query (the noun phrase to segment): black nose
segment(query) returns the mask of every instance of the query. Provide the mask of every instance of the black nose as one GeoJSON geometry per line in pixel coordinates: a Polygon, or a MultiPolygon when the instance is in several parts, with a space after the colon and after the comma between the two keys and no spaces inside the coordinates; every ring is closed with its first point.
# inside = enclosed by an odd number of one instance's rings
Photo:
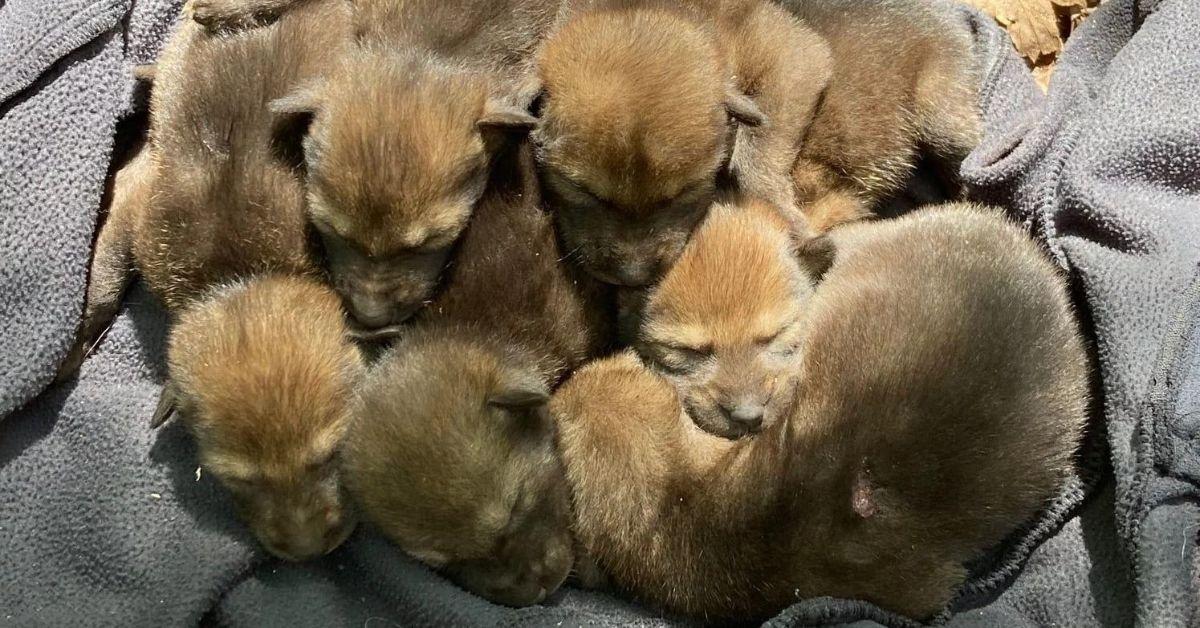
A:
{"type": "Polygon", "coordinates": [[[747,403],[740,403],[729,407],[723,405],[722,409],[728,420],[733,424],[742,428],[747,432],[757,432],[761,427],[764,414],[764,408],[762,405],[747,403]]]}

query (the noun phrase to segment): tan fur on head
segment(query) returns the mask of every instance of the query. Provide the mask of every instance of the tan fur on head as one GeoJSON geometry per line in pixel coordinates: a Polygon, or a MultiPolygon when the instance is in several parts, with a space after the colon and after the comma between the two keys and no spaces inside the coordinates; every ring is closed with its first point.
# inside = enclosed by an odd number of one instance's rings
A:
{"type": "Polygon", "coordinates": [[[351,516],[343,510],[334,457],[349,423],[349,405],[363,366],[357,348],[347,339],[340,302],[334,292],[310,279],[268,276],[225,287],[182,313],[170,336],[169,366],[180,412],[196,437],[202,462],[233,491],[249,524],[270,551],[291,559],[301,559],[327,552],[341,542],[353,527],[351,516]]]}
{"type": "Polygon", "coordinates": [[[599,11],[580,16],[548,39],[537,65],[546,91],[542,128],[538,131],[546,164],[621,210],[633,212],[651,211],[659,201],[678,195],[687,186],[713,176],[720,164],[729,126],[725,104],[727,80],[710,34],[678,12],[660,9],[599,11]]]}
{"type": "Polygon", "coordinates": [[[793,245],[785,224],[774,218],[777,213],[757,201],[743,205],[717,205],[689,243],[676,263],[651,292],[645,332],[656,337],[693,347],[747,343],[774,335],[784,323],[795,318],[799,305],[797,297],[811,294],[811,280],[800,272],[800,265],[791,255],[793,245]]]}
{"type": "Polygon", "coordinates": [[[738,436],[765,428],[775,420],[780,402],[789,399],[797,364],[794,358],[802,330],[800,322],[815,281],[795,256],[796,245],[786,222],[776,209],[754,200],[738,204],[715,206],[675,264],[649,294],[636,347],[644,357],[663,371],[679,388],[694,419],[707,430],[726,436],[738,436]]]}
{"type": "Polygon", "coordinates": [[[527,132],[534,120],[527,113],[490,97],[494,79],[488,74],[467,70],[428,52],[366,46],[349,53],[337,70],[324,80],[274,104],[284,118],[315,114],[303,145],[309,185],[308,214],[324,246],[330,276],[357,324],[369,331],[394,326],[409,318],[431,297],[452,250],[488,184],[492,164],[512,140],[527,132]]]}
{"type": "Polygon", "coordinates": [[[313,215],[372,255],[385,256],[426,244],[431,237],[436,244],[451,244],[461,232],[482,189],[489,158],[477,123],[485,113],[489,84],[483,76],[445,66],[445,62],[422,54],[402,54],[380,49],[362,49],[348,56],[348,60],[317,89],[315,119],[305,146],[309,165],[313,215]]]}

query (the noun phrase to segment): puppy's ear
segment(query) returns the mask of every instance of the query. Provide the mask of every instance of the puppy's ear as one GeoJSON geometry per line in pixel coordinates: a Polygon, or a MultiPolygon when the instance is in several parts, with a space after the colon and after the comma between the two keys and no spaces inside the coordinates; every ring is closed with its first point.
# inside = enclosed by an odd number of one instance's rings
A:
{"type": "Polygon", "coordinates": [[[321,97],[324,85],[317,81],[300,88],[288,95],[272,101],[268,106],[275,117],[272,130],[273,151],[288,164],[301,169],[305,167],[303,140],[307,135],[313,120],[321,108],[321,97]]]}
{"type": "Polygon", "coordinates": [[[797,240],[794,252],[802,267],[810,276],[815,284],[820,281],[831,267],[836,259],[836,247],[832,239],[825,234],[814,236],[795,236],[797,240]]]}
{"type": "Polygon", "coordinates": [[[550,399],[550,392],[544,383],[531,381],[527,383],[510,384],[506,387],[498,389],[487,399],[488,405],[511,409],[529,409],[538,406],[544,406],[550,399]]]}
{"type": "Polygon", "coordinates": [[[516,108],[498,108],[487,112],[477,123],[478,127],[482,132],[491,130],[515,133],[526,133],[536,125],[538,120],[528,113],[516,108]]]}
{"type": "Polygon", "coordinates": [[[526,410],[545,405],[549,401],[550,391],[544,382],[532,373],[523,374],[506,377],[507,381],[501,381],[488,399],[489,405],[514,410],[526,410]]]}
{"type": "Polygon", "coordinates": [[[488,399],[488,405],[504,410],[510,421],[509,427],[530,434],[544,434],[547,427],[553,424],[550,418],[548,403],[550,399],[550,390],[544,381],[535,373],[526,369],[508,369],[501,377],[488,399]]]}
{"type": "Polygon", "coordinates": [[[758,127],[767,123],[767,118],[754,101],[739,90],[731,87],[726,91],[725,108],[731,119],[740,124],[750,127],[758,127]]]}
{"type": "Polygon", "coordinates": [[[314,81],[300,87],[291,93],[269,103],[268,109],[278,116],[301,115],[313,116],[320,108],[325,85],[320,81],[314,81]]]}
{"type": "Polygon", "coordinates": [[[508,134],[525,134],[535,127],[538,121],[533,115],[517,106],[496,101],[489,101],[483,114],[477,122],[477,128],[482,132],[496,132],[508,134]]]}
{"type": "Polygon", "coordinates": [[[495,100],[489,100],[483,113],[475,125],[482,135],[486,151],[492,155],[498,155],[504,148],[524,139],[537,124],[539,120],[525,110],[515,105],[495,100]]]}
{"type": "Polygon", "coordinates": [[[155,429],[160,427],[177,414],[179,395],[178,389],[173,381],[168,381],[164,386],[160,394],[159,400],[151,419],[150,428],[155,429]]]}
{"type": "Polygon", "coordinates": [[[149,84],[153,84],[156,77],[157,65],[152,63],[148,64],[141,64],[134,66],[132,73],[135,79],[140,82],[149,84]]]}

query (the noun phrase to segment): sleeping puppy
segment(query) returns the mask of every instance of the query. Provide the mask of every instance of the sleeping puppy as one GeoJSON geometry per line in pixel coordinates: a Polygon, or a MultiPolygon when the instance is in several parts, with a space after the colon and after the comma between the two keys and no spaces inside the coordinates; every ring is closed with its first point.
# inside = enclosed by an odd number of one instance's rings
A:
{"type": "Polygon", "coordinates": [[[445,291],[424,310],[373,368],[361,391],[361,401],[344,451],[346,480],[366,519],[412,556],[445,573],[467,589],[498,603],[521,606],[539,602],[565,580],[572,562],[568,496],[554,442],[554,427],[544,408],[553,387],[569,371],[602,348],[606,338],[604,318],[591,301],[596,294],[584,278],[574,278],[560,262],[551,221],[540,209],[527,145],[519,156],[505,161],[471,221],[450,272],[445,291]]]}
{"type": "Polygon", "coordinates": [[[958,187],[957,172],[962,161],[982,135],[978,99],[979,70],[975,65],[972,40],[957,15],[935,4],[918,0],[782,0],[780,4],[823,38],[832,52],[832,74],[807,132],[793,170],[797,201],[807,216],[810,229],[819,233],[841,224],[872,217],[882,199],[900,191],[911,178],[919,155],[926,154],[952,190],[958,187]]]}
{"type": "Polygon", "coordinates": [[[536,60],[543,91],[538,128],[534,131],[544,182],[564,243],[592,275],[611,284],[638,287],[653,283],[677,257],[692,230],[701,222],[718,188],[732,177],[743,191],[783,207],[791,221],[803,224],[793,199],[791,170],[801,139],[829,75],[829,49],[819,37],[772,2],[756,0],[718,2],[600,1],[567,3],[561,27],[548,37],[536,60]]]}
{"type": "Polygon", "coordinates": [[[690,417],[706,431],[731,438],[755,433],[772,425],[791,398],[795,382],[796,358],[804,327],[803,320],[816,283],[829,262],[827,238],[807,241],[800,247],[785,218],[775,209],[757,200],[716,205],[661,282],[649,290],[641,311],[640,326],[633,345],[644,360],[676,386],[690,417]]]}
{"type": "MultiPolygon", "coordinates": [[[[363,336],[390,335],[430,299],[488,179],[490,169],[500,153],[525,134],[535,121],[526,111],[531,52],[557,13],[557,0],[359,0],[351,6],[355,42],[329,73],[272,104],[280,128],[291,129],[303,152],[302,165],[307,175],[309,218],[324,247],[328,273],[363,336]]],[[[249,1],[208,4],[210,25],[245,24],[244,16],[286,11],[290,3],[249,1]]]]}
{"type": "Polygon", "coordinates": [[[349,15],[341,0],[312,0],[269,27],[227,37],[213,38],[194,22],[184,20],[168,42],[155,67],[139,69],[141,77],[152,81],[149,139],[133,159],[117,173],[109,213],[97,236],[83,320],[72,353],[60,369],[60,378],[73,372],[116,313],[123,293],[135,269],[171,312],[179,311],[214,284],[269,271],[310,275],[319,272],[310,251],[303,180],[282,153],[276,120],[267,105],[329,68],[336,50],[349,40],[349,15]]]}
{"type": "Polygon", "coordinates": [[[241,516],[267,550],[279,557],[296,562],[326,554],[341,544],[354,528],[355,519],[343,496],[336,453],[350,421],[353,390],[364,371],[360,354],[347,336],[339,300],[331,290],[311,279],[271,275],[223,286],[183,311],[170,333],[168,359],[171,381],[165,389],[153,423],[156,427],[177,412],[197,439],[201,464],[231,492],[241,516]]]}
{"type": "Polygon", "coordinates": [[[916,619],[927,619],[946,605],[966,575],[963,563],[999,542],[1061,491],[1086,417],[1087,360],[1067,296],[1064,279],[1023,232],[995,212],[952,205],[858,228],[839,241],[838,257],[810,304],[799,358],[802,378],[784,418],[757,436],[732,442],[697,428],[670,381],[655,374],[630,353],[584,366],[555,394],[551,404],[574,507],[574,531],[585,553],[617,584],[649,602],[672,611],[714,619],[765,618],[803,597],[859,598],[916,619]]]}

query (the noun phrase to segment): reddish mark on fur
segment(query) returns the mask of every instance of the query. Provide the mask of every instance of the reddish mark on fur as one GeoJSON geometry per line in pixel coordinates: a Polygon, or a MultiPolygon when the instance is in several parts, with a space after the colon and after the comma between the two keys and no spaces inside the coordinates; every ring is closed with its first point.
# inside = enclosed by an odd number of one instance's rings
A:
{"type": "Polygon", "coordinates": [[[861,470],[856,476],[852,490],[852,507],[855,513],[865,519],[872,517],[878,512],[878,506],[874,498],[875,487],[870,482],[868,469],[864,465],[861,470]]]}

